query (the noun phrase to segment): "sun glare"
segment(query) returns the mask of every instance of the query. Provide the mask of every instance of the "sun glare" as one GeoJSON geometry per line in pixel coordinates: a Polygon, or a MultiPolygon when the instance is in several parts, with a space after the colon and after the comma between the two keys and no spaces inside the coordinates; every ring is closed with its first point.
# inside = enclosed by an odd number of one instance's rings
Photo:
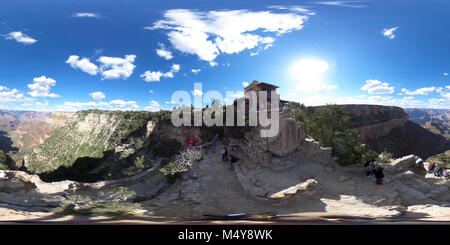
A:
{"type": "Polygon", "coordinates": [[[323,75],[328,69],[328,65],[326,62],[316,59],[306,58],[298,61],[293,64],[290,68],[290,73],[291,79],[296,83],[297,90],[306,91],[317,90],[325,84],[322,80],[323,75]]]}

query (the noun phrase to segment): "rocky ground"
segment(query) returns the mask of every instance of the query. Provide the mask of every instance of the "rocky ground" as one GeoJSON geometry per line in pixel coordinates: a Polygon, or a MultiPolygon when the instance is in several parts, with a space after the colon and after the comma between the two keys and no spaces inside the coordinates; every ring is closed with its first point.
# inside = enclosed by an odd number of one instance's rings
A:
{"type": "Polygon", "coordinates": [[[171,222],[217,222],[212,220],[225,220],[228,214],[246,213],[244,220],[256,220],[260,222],[282,222],[308,220],[333,220],[339,217],[348,220],[360,219],[364,220],[397,221],[450,221],[449,189],[450,183],[426,173],[423,169],[412,168],[416,156],[409,156],[384,164],[386,177],[384,186],[376,186],[374,177],[366,177],[364,166],[341,167],[332,163],[322,163],[310,157],[298,155],[296,165],[277,171],[262,167],[246,158],[244,154],[240,156],[240,160],[233,165],[222,161],[219,151],[223,145],[218,145],[217,152],[204,155],[204,159],[194,164],[193,168],[174,183],[169,183],[156,167],[138,176],[119,181],[106,181],[84,185],[74,194],[63,192],[71,182],[46,183],[39,181],[36,177],[17,172],[8,180],[0,182],[0,220],[6,222],[107,222],[139,222],[148,223],[171,222]],[[77,193],[79,210],[94,203],[107,201],[124,205],[129,208],[119,217],[110,213],[103,214],[101,208],[98,214],[80,215],[76,213],[54,213],[59,209],[74,202],[77,193]]]}

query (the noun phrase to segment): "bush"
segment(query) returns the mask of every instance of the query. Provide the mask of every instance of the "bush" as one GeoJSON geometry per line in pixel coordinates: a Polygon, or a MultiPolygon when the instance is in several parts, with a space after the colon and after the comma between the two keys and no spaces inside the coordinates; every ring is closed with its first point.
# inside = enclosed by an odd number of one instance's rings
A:
{"type": "Polygon", "coordinates": [[[360,163],[367,158],[373,157],[374,153],[369,151],[365,146],[361,144],[359,135],[357,131],[353,129],[350,119],[350,113],[345,106],[333,105],[328,105],[314,108],[312,107],[304,107],[303,105],[295,103],[288,104],[288,108],[293,109],[295,118],[298,121],[304,122],[306,134],[311,136],[319,142],[323,146],[328,147],[332,147],[332,154],[337,157],[337,162],[341,165],[348,165],[360,163]]]}
{"type": "Polygon", "coordinates": [[[200,161],[202,158],[202,154],[201,149],[194,147],[189,147],[177,154],[174,160],[170,162],[159,170],[162,173],[166,176],[173,179],[174,177],[178,177],[181,173],[189,170],[195,162],[200,161]]]}
{"type": "Polygon", "coordinates": [[[170,162],[159,170],[162,173],[166,176],[171,177],[179,174],[188,170],[188,168],[184,166],[181,165],[178,160],[175,160],[170,162]]]}
{"type": "Polygon", "coordinates": [[[388,163],[392,161],[393,155],[394,154],[390,153],[385,149],[385,151],[380,154],[379,157],[379,161],[383,163],[388,163]]]}

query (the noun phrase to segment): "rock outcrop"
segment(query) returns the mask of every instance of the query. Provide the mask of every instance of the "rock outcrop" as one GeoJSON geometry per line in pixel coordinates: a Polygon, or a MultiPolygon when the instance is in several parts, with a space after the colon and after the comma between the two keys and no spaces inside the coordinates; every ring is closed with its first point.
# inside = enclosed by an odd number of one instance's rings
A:
{"type": "Polygon", "coordinates": [[[361,141],[367,145],[373,150],[380,153],[386,150],[393,154],[395,158],[411,154],[418,155],[423,158],[443,152],[450,148],[450,141],[441,135],[434,134],[417,124],[409,120],[408,114],[402,108],[391,106],[367,105],[347,105],[351,115],[351,119],[354,128],[358,130],[360,134],[361,141]]]}
{"type": "Polygon", "coordinates": [[[359,131],[360,137],[362,142],[366,142],[369,140],[375,140],[391,133],[391,131],[395,128],[403,127],[409,119],[407,114],[401,108],[397,107],[389,106],[367,105],[346,105],[351,114],[351,120],[355,129],[359,131]]]}
{"type": "Polygon", "coordinates": [[[288,198],[292,198],[299,195],[311,195],[315,190],[318,186],[318,182],[313,179],[309,179],[304,182],[287,188],[278,192],[273,194],[269,194],[269,198],[273,199],[288,198]]]}
{"type": "Polygon", "coordinates": [[[261,137],[260,130],[262,129],[259,127],[254,128],[245,134],[245,139],[234,143],[237,147],[246,153],[250,159],[266,167],[274,169],[283,169],[295,164],[298,157],[298,149],[301,148],[305,138],[304,127],[302,123],[297,123],[294,119],[288,118],[280,118],[279,131],[277,135],[273,137],[261,137]]]}

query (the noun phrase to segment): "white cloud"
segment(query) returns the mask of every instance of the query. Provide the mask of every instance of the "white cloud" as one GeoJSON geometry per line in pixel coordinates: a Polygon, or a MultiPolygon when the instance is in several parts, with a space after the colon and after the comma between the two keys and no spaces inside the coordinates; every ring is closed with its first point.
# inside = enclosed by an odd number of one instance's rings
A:
{"type": "Polygon", "coordinates": [[[91,18],[100,18],[100,15],[99,15],[95,13],[89,13],[86,12],[82,13],[75,13],[70,17],[75,17],[80,18],[84,17],[91,18]]]}
{"type": "Polygon", "coordinates": [[[91,109],[114,110],[137,110],[139,107],[135,101],[126,101],[118,99],[117,100],[113,100],[108,103],[109,102],[103,102],[101,101],[97,102],[93,101],[87,102],[64,102],[64,104],[56,106],[57,109],[61,111],[75,111],[83,109],[91,109]]]}
{"type": "Polygon", "coordinates": [[[414,91],[410,91],[404,88],[402,88],[402,92],[406,94],[407,95],[427,95],[437,90],[437,88],[435,87],[423,87],[425,88],[421,88],[414,91]]]}
{"type": "Polygon", "coordinates": [[[393,33],[399,28],[397,27],[392,27],[394,28],[386,29],[387,28],[383,29],[382,34],[384,36],[392,40],[393,39],[397,36],[393,33]]]}
{"type": "Polygon", "coordinates": [[[196,74],[200,72],[202,70],[200,69],[192,69],[192,71],[191,69],[192,73],[196,74]]]}
{"type": "Polygon", "coordinates": [[[72,55],[67,59],[66,63],[70,64],[71,66],[72,67],[76,69],[78,68],[87,73],[91,75],[96,75],[98,72],[98,66],[90,62],[91,61],[87,58],[84,58],[80,60],[80,57],[76,55],[72,55]]]}
{"type": "Polygon", "coordinates": [[[126,55],[124,58],[114,57],[101,56],[97,61],[101,63],[100,67],[91,62],[88,58],[84,58],[80,60],[80,57],[76,55],[72,55],[67,59],[66,63],[70,64],[73,68],[77,69],[78,68],[87,73],[91,75],[95,75],[99,72],[102,76],[102,79],[120,79],[118,78],[126,79],[131,76],[135,67],[137,67],[132,63],[135,61],[136,55],[132,54],[130,55],[126,55]]]}
{"type": "Polygon", "coordinates": [[[154,90],[150,90],[149,93],[152,94],[154,93],[154,90]]]}
{"type": "Polygon", "coordinates": [[[160,81],[161,78],[172,78],[174,77],[174,73],[177,73],[180,69],[180,65],[178,64],[173,64],[170,71],[164,73],[160,71],[147,71],[143,74],[142,74],[139,76],[145,80],[143,81],[149,82],[153,82],[160,81]]]}
{"type": "Polygon", "coordinates": [[[110,103],[109,104],[113,106],[118,106],[116,107],[122,108],[128,106],[135,108],[137,108],[139,107],[135,101],[126,101],[118,99],[119,100],[114,100],[110,101],[110,103]]]}
{"type": "Polygon", "coordinates": [[[103,92],[99,91],[98,92],[94,92],[89,94],[94,100],[101,100],[105,98],[105,94],[103,92]]]}
{"type": "Polygon", "coordinates": [[[448,73],[443,73],[444,76],[448,76],[448,73]]]}
{"type": "Polygon", "coordinates": [[[102,56],[97,60],[102,64],[100,67],[100,71],[103,77],[102,79],[117,79],[121,78],[126,79],[131,76],[135,67],[137,67],[132,63],[135,61],[136,55],[127,55],[123,58],[113,57],[102,56]]]}
{"type": "Polygon", "coordinates": [[[364,1],[323,1],[321,2],[314,2],[314,4],[326,5],[333,6],[345,7],[356,8],[361,8],[368,7],[365,5],[361,5],[356,3],[362,2],[364,1]]]}
{"type": "Polygon", "coordinates": [[[51,87],[56,85],[56,81],[50,77],[48,78],[44,76],[40,76],[42,77],[37,77],[33,79],[33,83],[27,85],[29,89],[33,90],[27,94],[31,95],[33,97],[50,97],[52,98],[57,97],[61,97],[58,95],[50,92],[51,87]]]}
{"type": "Polygon", "coordinates": [[[394,87],[391,86],[390,87],[388,83],[384,83],[378,80],[367,80],[365,85],[362,88],[361,86],[361,90],[366,91],[370,94],[392,94],[394,91],[394,87]]]}
{"type": "Polygon", "coordinates": [[[0,86],[1,87],[0,92],[0,101],[1,103],[12,102],[21,102],[31,100],[23,94],[23,93],[16,89],[10,89],[6,87],[2,86],[0,86]]]}
{"type": "Polygon", "coordinates": [[[310,15],[315,15],[315,13],[302,6],[296,5],[289,6],[277,5],[268,6],[268,8],[272,9],[287,10],[289,10],[290,11],[302,13],[310,15]]]}
{"type": "Polygon", "coordinates": [[[13,39],[20,43],[27,45],[30,45],[36,42],[37,42],[37,40],[32,38],[25,34],[20,31],[14,31],[16,32],[11,32],[7,34],[5,38],[11,40],[13,39]]]}
{"type": "Polygon", "coordinates": [[[231,54],[240,52],[246,49],[252,49],[261,45],[267,45],[273,43],[275,39],[270,36],[261,36],[262,34],[267,35],[274,33],[278,35],[293,31],[302,29],[305,21],[308,17],[293,13],[275,13],[268,11],[253,12],[248,10],[229,10],[202,12],[183,9],[168,10],[164,14],[164,19],[158,21],[151,27],[145,27],[150,30],[159,29],[169,30],[167,34],[170,42],[175,49],[185,53],[197,55],[199,59],[210,62],[211,67],[215,65],[214,59],[222,53],[231,54]],[[255,31],[260,31],[257,35],[255,31]]]}
{"type": "Polygon", "coordinates": [[[151,101],[150,101],[148,106],[144,107],[144,110],[149,111],[153,111],[151,112],[158,111],[159,111],[160,107],[159,103],[157,101],[153,100],[151,101]]]}
{"type": "Polygon", "coordinates": [[[144,79],[147,82],[151,82],[160,81],[161,76],[162,78],[163,73],[159,71],[145,71],[145,73],[140,75],[140,77],[144,79]]]}
{"type": "Polygon", "coordinates": [[[160,47],[160,48],[156,50],[157,55],[167,60],[169,60],[173,58],[173,57],[172,53],[168,50],[166,48],[164,44],[160,43],[158,44],[160,47]]]}
{"type": "Polygon", "coordinates": [[[250,84],[249,83],[244,81],[243,83],[242,81],[242,85],[245,87],[246,87],[250,84]]]}
{"type": "Polygon", "coordinates": [[[35,105],[39,107],[44,107],[49,105],[49,103],[47,102],[41,103],[43,102],[36,102],[35,105]]]}

